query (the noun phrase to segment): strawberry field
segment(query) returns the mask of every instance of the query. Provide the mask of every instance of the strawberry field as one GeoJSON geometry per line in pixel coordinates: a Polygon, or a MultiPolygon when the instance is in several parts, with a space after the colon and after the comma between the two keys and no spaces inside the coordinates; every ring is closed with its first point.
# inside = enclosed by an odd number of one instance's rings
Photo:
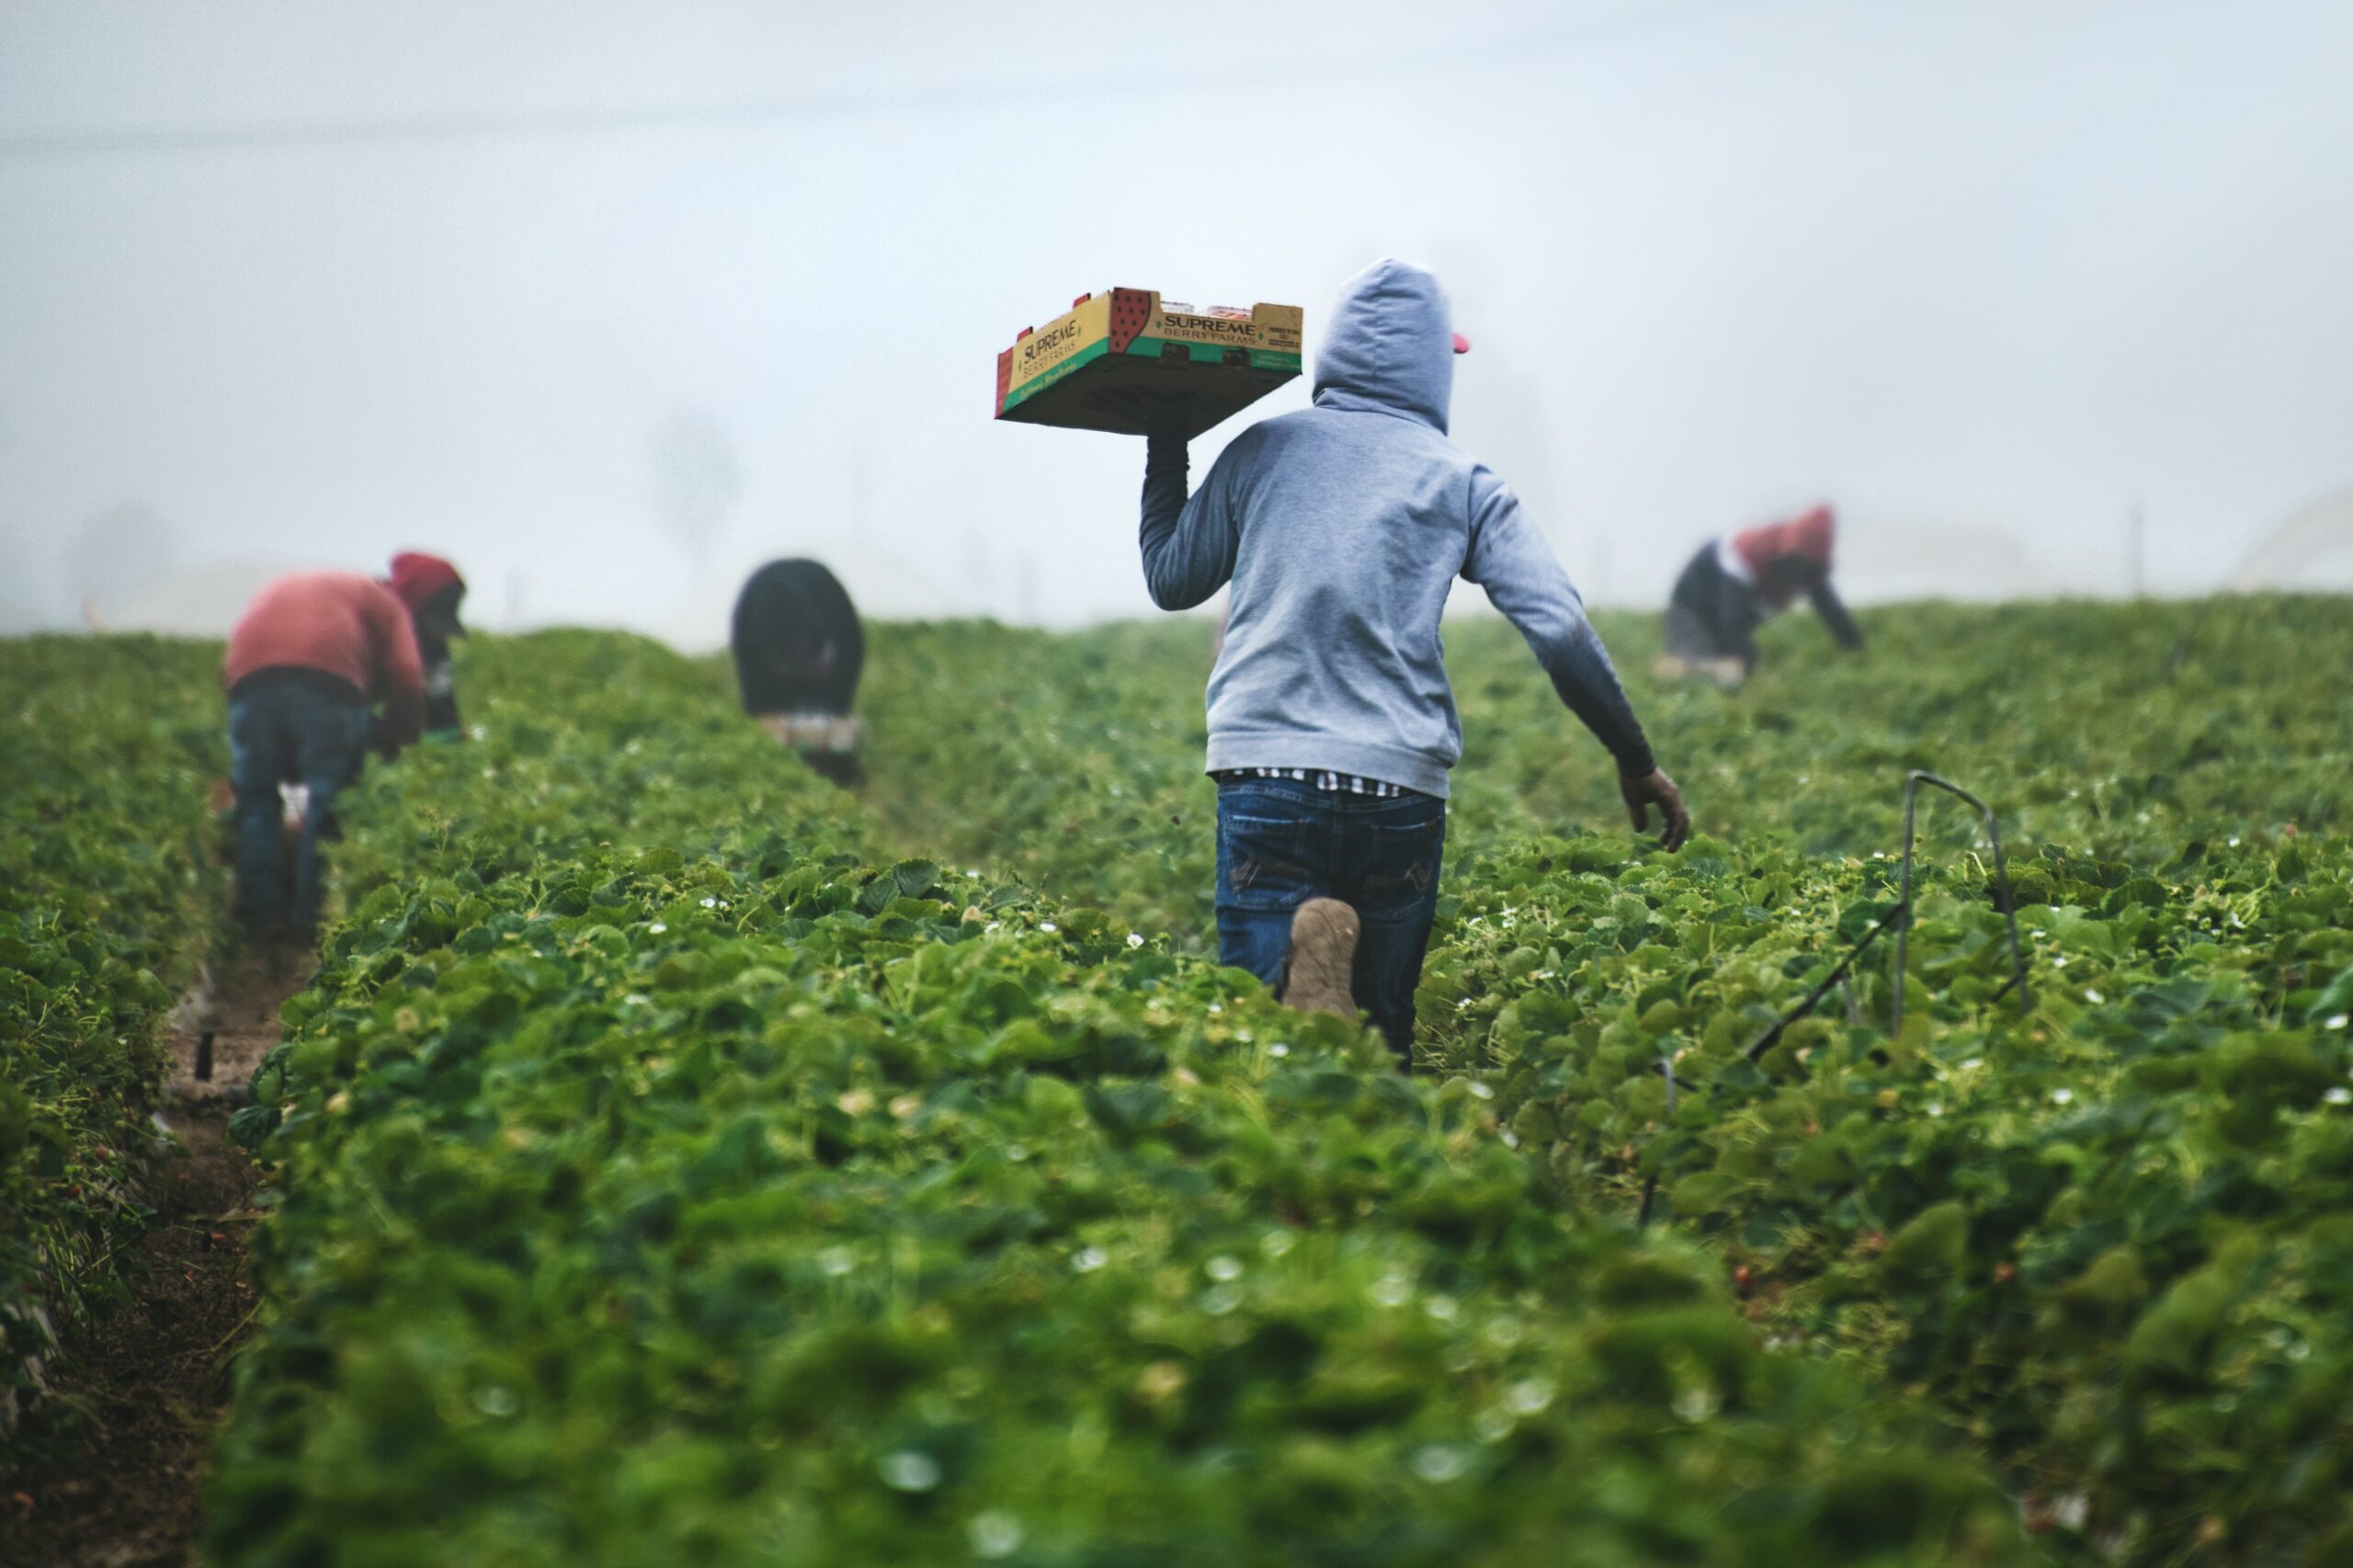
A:
{"type": "Polygon", "coordinates": [[[0,640],[0,693],[8,737],[0,750],[0,1443],[6,1441],[60,1319],[119,1296],[115,1256],[145,1216],[131,1176],[164,1062],[157,1036],[175,996],[211,950],[227,878],[213,859],[208,789],[222,749],[213,649],[146,638],[97,640],[0,640]]]}
{"type": "MultiPolygon", "coordinates": [[[[340,915],[236,1131],[268,1162],[275,1205],[254,1246],[265,1304],[208,1481],[209,1554],[220,1562],[1811,1563],[2333,1563],[2353,1551],[2353,614],[2333,601],[1881,610],[1870,663],[1814,659],[1810,627],[1775,627],[1761,677],[1737,695],[1651,684],[1647,624],[1604,624],[1700,833],[1671,857],[1626,834],[1608,767],[1503,627],[1465,623],[1451,656],[1468,736],[1411,1080],[1354,1028],[1286,1012],[1206,951],[1213,792],[1199,773],[1207,637],[1188,621],[1053,636],[973,624],[876,628],[866,694],[872,785],[854,798],[817,780],[741,720],[722,669],[612,633],[479,640],[460,673],[480,736],[370,770],[335,855],[340,915]],[[1824,984],[1849,949],[1896,912],[1904,773],[1954,778],[1999,811],[2029,984],[2017,987],[1989,844],[1960,801],[1925,795],[1899,1028],[1891,935],[1824,984]]],[[[142,1043],[219,907],[199,783],[221,744],[206,648],[86,642],[6,645],[6,701],[46,743],[9,756],[11,1040],[0,1103],[0,1199],[41,1230],[6,1262],[23,1293],[105,1278],[106,1237],[137,1226],[135,1205],[93,1206],[108,1150],[156,1073],[142,1043]]]]}

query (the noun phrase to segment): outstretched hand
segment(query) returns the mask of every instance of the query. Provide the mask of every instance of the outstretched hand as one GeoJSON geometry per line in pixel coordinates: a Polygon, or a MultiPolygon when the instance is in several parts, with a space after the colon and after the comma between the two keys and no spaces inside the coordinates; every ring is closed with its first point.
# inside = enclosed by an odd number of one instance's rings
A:
{"type": "Polygon", "coordinates": [[[1621,796],[1629,810],[1632,826],[1638,833],[1647,830],[1650,807],[1655,805],[1661,813],[1662,846],[1669,851],[1679,849],[1689,835],[1689,815],[1677,784],[1662,770],[1654,768],[1645,776],[1620,778],[1621,796]]]}

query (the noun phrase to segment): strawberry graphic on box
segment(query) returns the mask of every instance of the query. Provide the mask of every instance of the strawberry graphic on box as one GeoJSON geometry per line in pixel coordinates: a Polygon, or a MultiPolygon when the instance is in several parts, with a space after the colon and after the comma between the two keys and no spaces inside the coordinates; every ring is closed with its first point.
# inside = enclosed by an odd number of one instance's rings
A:
{"type": "Polygon", "coordinates": [[[1157,296],[1150,291],[1129,289],[1114,289],[1110,296],[1110,338],[1113,353],[1123,353],[1158,313],[1157,296]]]}
{"type": "Polygon", "coordinates": [[[1188,436],[1197,436],[1298,375],[1302,368],[1302,312],[1298,307],[1261,303],[1250,308],[1190,306],[1167,301],[1155,290],[1121,288],[1080,297],[1066,312],[1040,327],[1025,329],[997,358],[994,415],[999,419],[1134,434],[1143,433],[1134,404],[1139,394],[1182,400],[1188,436]]]}

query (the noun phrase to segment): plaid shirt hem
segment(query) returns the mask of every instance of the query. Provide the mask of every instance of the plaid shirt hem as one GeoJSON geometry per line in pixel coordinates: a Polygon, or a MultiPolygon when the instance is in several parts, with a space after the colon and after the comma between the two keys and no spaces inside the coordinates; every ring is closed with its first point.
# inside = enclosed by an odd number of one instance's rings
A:
{"type": "Polygon", "coordinates": [[[1222,783],[1256,778],[1280,779],[1307,783],[1328,792],[1341,792],[1382,799],[1399,798],[1415,792],[1391,782],[1330,770],[1275,767],[1251,767],[1213,771],[1210,777],[1222,783]]]}

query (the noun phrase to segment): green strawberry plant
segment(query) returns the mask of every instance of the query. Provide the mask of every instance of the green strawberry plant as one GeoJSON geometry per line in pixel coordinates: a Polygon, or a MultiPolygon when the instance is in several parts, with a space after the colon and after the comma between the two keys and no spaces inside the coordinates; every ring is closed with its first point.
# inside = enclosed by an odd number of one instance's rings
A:
{"type": "MultiPolygon", "coordinates": [[[[1867,857],[1899,846],[1901,778],[1911,767],[1939,769],[2000,806],[2007,836],[2147,869],[2166,864],[2191,840],[2344,825],[2353,810],[2353,733],[2344,694],[2353,683],[2353,646],[2343,600],[2260,597],[2203,604],[1913,605],[1865,611],[1868,656],[1843,656],[1801,617],[1768,627],[1761,672],[1737,694],[1654,680],[1657,618],[1605,611],[1597,617],[1663,763],[1683,784],[1700,829],[1738,843],[1771,833],[1807,854],[1867,857]]],[[[1199,950],[1209,933],[1214,790],[1201,774],[1210,637],[1202,618],[1169,618],[1059,635],[972,622],[877,626],[860,706],[870,721],[870,804],[901,841],[1023,876],[1199,950]]],[[[1464,728],[1464,756],[1453,778],[1449,856],[1579,826],[1608,835],[1624,821],[1609,760],[1576,724],[1508,625],[1486,617],[1449,624],[1449,667],[1464,728]]],[[[1924,844],[1942,853],[1975,847],[1976,824],[1934,802],[1923,813],[1924,844]]]]}
{"type": "Polygon", "coordinates": [[[152,638],[0,640],[0,700],[6,702],[6,743],[0,745],[0,1435],[4,1437],[51,1344],[57,1316],[122,1296],[121,1270],[150,1213],[137,1194],[165,1056],[161,1033],[175,997],[211,950],[224,898],[208,786],[225,770],[226,743],[217,683],[218,648],[152,638]]]}
{"type": "Polygon", "coordinates": [[[1629,1213],[1654,1183],[1662,1214],[1717,1249],[1763,1333],[1860,1362],[1892,1382],[1933,1396],[2038,1498],[2060,1498],[2085,1543],[2136,1562],[2228,1540],[2250,1561],[2285,1560],[2342,1536],[2353,1430],[2339,1395],[2353,1367],[2353,1279],[2336,1255],[2353,1229],[2353,1065],[2341,1001],[2353,992],[2353,859],[2343,838],[2214,847],[2151,875],[2051,850],[2017,865],[2036,1007],[2020,1018],[2009,995],[2003,925],[1982,871],[1936,877],[1919,893],[1905,1029],[1887,1034],[1888,952],[1865,966],[1853,1022],[1836,998],[1752,1063],[1750,1051],[1895,897],[1890,868],[1696,838],[1679,857],[1629,857],[1622,840],[1541,841],[1475,866],[1420,1002],[1432,1054],[1494,1080],[1511,1131],[1583,1204],[1629,1213]]]}
{"type": "Polygon", "coordinates": [[[536,638],[475,650],[485,737],[369,782],[343,858],[350,903],[242,1130],[278,1169],[279,1206],[256,1245],[269,1306],[213,1471],[209,1551],[220,1562],[2018,1562],[2015,1510],[1917,1412],[1870,1399],[1844,1368],[1764,1348],[1701,1249],[1562,1208],[1542,1164],[1506,1146],[1489,1084],[1401,1080],[1363,1031],[1275,1008],[1256,986],[1107,917],[925,859],[877,867],[853,806],[734,718],[709,673],[636,643],[536,638]]]}
{"type": "MultiPolygon", "coordinates": [[[[267,1304],[210,1491],[216,1561],[1285,1562],[2332,1562],[2353,1550],[2346,1392],[2353,1380],[2353,1088],[2347,610],[2331,600],[1904,608],[1870,612],[1868,661],[1837,657],[1802,623],[1769,628],[1765,670],[1738,694],[1653,682],[1649,620],[1602,618],[1663,761],[1683,780],[1703,834],[1673,857],[1627,836],[1609,770],[1505,626],[1449,628],[1466,733],[1413,1081],[1346,1025],[1290,1016],[1210,958],[1212,788],[1199,776],[1207,628],[1178,620],[1054,635],[976,624],[875,627],[865,700],[872,782],[855,799],[816,780],[734,712],[724,671],[622,636],[552,632],[466,650],[478,736],[371,770],[335,859],[342,919],[238,1130],[276,1165],[279,1208],[256,1244],[267,1304]],[[1949,805],[1925,812],[1900,1032],[1889,941],[1763,1050],[1758,1043],[1893,906],[1901,776],[1919,766],[1959,778],[2001,810],[2031,983],[2022,1010],[1979,824],[1949,805]]],[[[200,812],[122,758],[211,758],[220,722],[202,650],[11,643],[6,686],[28,715],[73,700],[79,732],[11,774],[13,918],[68,910],[10,995],[22,1009],[65,980],[82,1010],[37,1079],[53,1127],[118,1124],[153,1078],[153,1009],[207,936],[200,812]],[[122,689],[139,660],[187,659],[164,693],[122,689]]],[[[63,1192],[0,1171],[0,1201],[63,1192]]]]}
{"type": "MultiPolygon", "coordinates": [[[[2347,1218],[2339,1148],[2346,1115],[2347,733],[2353,650],[2341,601],[2278,599],[2183,606],[1910,607],[1870,614],[1868,662],[1809,646],[1811,626],[1771,628],[1764,672],[1736,695],[1650,681],[1651,624],[1602,618],[1664,762],[1680,777],[1708,836],[1672,858],[1638,852],[1620,833],[1609,773],[1505,626],[1473,621],[1449,631],[1467,752],[1456,777],[1445,898],[1419,1003],[1426,1062],[1493,1084],[1506,1139],[1541,1160],[1569,1202],[1631,1216],[1652,1186],[1657,1217],[1713,1249],[1760,1332],[1933,1400],[2002,1464],[2031,1522],[2092,1561],[2320,1561],[2344,1547],[2344,1280],[2334,1237],[2347,1218]],[[1842,994],[1753,1065],[1746,1052],[1893,904],[1902,774],[1921,766],[1959,778],[2002,807],[2032,967],[2033,1017],[2014,1017],[2006,940],[1977,825],[1956,809],[1927,812],[1904,1034],[1888,1038],[1891,952],[1880,946],[1842,994]]],[[[1199,778],[1200,631],[1169,623],[1055,638],[984,627],[886,628],[872,716],[885,820],[1199,943],[1209,927],[1211,788],[1199,778]],[[996,793],[949,782],[1018,776],[1028,812],[1001,813],[996,793]],[[976,703],[930,702],[943,687],[980,693],[976,703]]]]}

